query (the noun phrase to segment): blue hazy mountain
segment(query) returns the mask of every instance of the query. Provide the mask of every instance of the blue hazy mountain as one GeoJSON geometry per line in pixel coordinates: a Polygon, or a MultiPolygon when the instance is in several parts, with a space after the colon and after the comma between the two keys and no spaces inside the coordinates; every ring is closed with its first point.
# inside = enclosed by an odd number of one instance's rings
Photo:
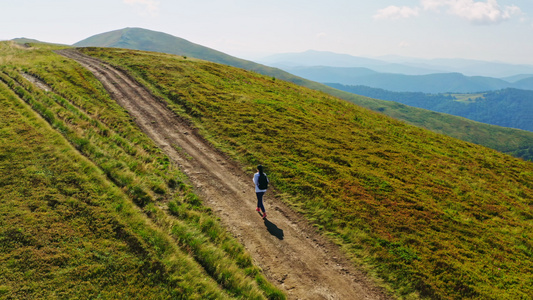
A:
{"type": "Polygon", "coordinates": [[[463,117],[476,121],[494,125],[519,129],[533,131],[533,91],[514,89],[509,88],[500,90],[474,94],[453,94],[449,93],[435,94],[429,94],[417,92],[393,92],[381,89],[372,88],[365,86],[352,86],[337,84],[328,84],[335,88],[356,94],[383,100],[393,101],[411,106],[463,117]]]}
{"type": "Polygon", "coordinates": [[[310,50],[299,53],[286,53],[269,56],[258,61],[264,64],[274,66],[290,67],[301,66],[358,67],[365,67],[381,73],[396,73],[410,75],[425,75],[437,73],[460,73],[466,76],[480,76],[500,78],[514,76],[520,74],[533,74],[533,65],[517,64],[513,64],[466,59],[450,59],[446,58],[430,59],[413,58],[397,56],[383,56],[375,58],[371,58],[355,56],[324,51],[316,51],[310,50]]]}
{"type": "Polygon", "coordinates": [[[398,63],[393,63],[377,59],[353,56],[345,54],[339,54],[331,52],[310,50],[302,53],[289,53],[273,55],[262,59],[257,62],[274,67],[285,69],[296,67],[312,67],[317,66],[340,67],[349,67],[368,68],[378,72],[407,74],[412,75],[421,75],[441,72],[440,70],[429,67],[415,67],[398,63]]]}
{"type": "Polygon", "coordinates": [[[439,73],[424,75],[409,75],[389,73],[382,73],[366,68],[353,68],[321,67],[283,67],[284,70],[295,75],[311,80],[324,83],[337,83],[345,85],[360,85],[383,89],[396,92],[408,92],[441,93],[449,92],[460,93],[468,93],[498,90],[508,88],[518,88],[522,89],[533,90],[533,77],[529,77],[512,83],[501,79],[489,77],[477,76],[466,76],[460,73],[439,73]]]}
{"type": "Polygon", "coordinates": [[[477,92],[513,88],[533,90],[533,66],[525,65],[517,65],[461,59],[438,59],[428,60],[394,57],[386,57],[387,61],[378,59],[359,57],[329,52],[313,51],[307,51],[302,53],[291,53],[274,55],[261,60],[261,63],[279,68],[298,76],[311,80],[319,82],[338,83],[346,85],[361,85],[398,92],[414,92],[437,93],[447,92],[464,93],[477,92]]]}

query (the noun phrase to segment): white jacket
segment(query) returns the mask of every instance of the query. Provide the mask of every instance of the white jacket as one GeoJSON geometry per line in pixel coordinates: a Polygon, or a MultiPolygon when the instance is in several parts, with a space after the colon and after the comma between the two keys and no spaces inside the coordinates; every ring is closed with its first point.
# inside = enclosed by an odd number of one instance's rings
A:
{"type": "MultiPolygon", "coordinates": [[[[253,181],[255,185],[255,191],[256,193],[260,192],[264,192],[268,191],[266,189],[264,190],[259,189],[258,185],[259,173],[260,172],[258,172],[254,174],[253,181]]],[[[267,177],[267,181],[269,181],[268,176],[267,177]]],[[[265,175],[266,177],[266,173],[264,173],[265,175]]]]}

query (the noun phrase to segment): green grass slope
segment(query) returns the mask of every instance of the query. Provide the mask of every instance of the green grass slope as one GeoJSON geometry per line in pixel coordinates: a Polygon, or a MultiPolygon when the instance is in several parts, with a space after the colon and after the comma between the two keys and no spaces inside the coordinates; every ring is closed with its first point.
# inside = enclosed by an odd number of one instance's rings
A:
{"type": "MultiPolygon", "coordinates": [[[[521,90],[510,88],[496,91],[468,94],[453,94],[449,93],[437,94],[430,94],[406,92],[402,93],[394,92],[362,86],[347,86],[339,84],[327,84],[333,87],[353,93],[379,99],[394,101],[408,105],[428,109],[434,111],[461,116],[473,120],[489,124],[526,130],[533,132],[533,91],[521,90]]],[[[531,154],[533,157],[533,148],[531,154]]]]}
{"type": "Polygon", "coordinates": [[[332,88],[313,85],[315,89],[319,90],[389,116],[402,121],[442,134],[468,142],[474,143],[480,145],[527,160],[533,160],[531,153],[533,149],[533,133],[528,131],[482,123],[461,117],[414,107],[392,101],[377,100],[332,88]]]}
{"type": "Polygon", "coordinates": [[[370,109],[427,129],[466,141],[471,142],[527,159],[532,159],[528,156],[524,158],[523,154],[533,148],[533,134],[525,133],[520,130],[488,125],[462,118],[387,101],[373,99],[346,92],[312,81],[296,76],[276,68],[269,67],[249,61],[240,59],[168,34],[139,28],[125,28],[125,29],[113,31],[96,35],[79,42],[74,46],[83,47],[91,46],[102,47],[111,47],[150,51],[173,54],[206,60],[257,72],[261,74],[292,82],[302,86],[321,91],[370,109]]]}
{"type": "Polygon", "coordinates": [[[112,100],[92,74],[74,62],[52,52],[57,46],[37,45],[23,49],[8,42],[0,45],[0,299],[226,299],[285,299],[284,295],[267,281],[241,245],[221,227],[217,220],[192,192],[179,170],[169,163],[169,159],[139,130],[126,112],[112,100]],[[38,78],[53,90],[45,92],[26,80],[27,75],[38,78]]]}
{"type": "Polygon", "coordinates": [[[402,298],[463,299],[525,299],[533,297],[533,225],[533,164],[484,147],[458,140],[410,125],[317,91],[247,71],[218,64],[170,55],[114,49],[92,49],[82,50],[128,70],[131,74],[152,88],[154,93],[167,99],[177,113],[190,118],[211,141],[250,167],[258,163],[266,165],[273,184],[285,201],[308,218],[316,227],[340,245],[356,263],[386,282],[397,295],[402,298]]]}
{"type": "MultiPolygon", "coordinates": [[[[159,278],[157,273],[150,270],[163,267],[162,262],[165,257],[154,252],[131,227],[135,226],[147,234],[157,236],[158,233],[143,225],[142,217],[126,202],[127,197],[117,188],[109,184],[105,176],[89,162],[82,157],[60,136],[39,119],[2,85],[0,97],[2,108],[0,112],[1,143],[0,150],[1,188],[2,192],[0,206],[1,215],[0,294],[3,299],[95,298],[99,297],[120,299],[124,297],[139,298],[157,295],[163,298],[179,295],[179,282],[164,282],[166,278],[159,278]]],[[[190,279],[203,275],[193,267],[189,270],[182,269],[171,274],[190,279]]],[[[204,285],[197,281],[195,285],[181,288],[209,289],[216,296],[217,289],[214,283],[204,285]]]]}

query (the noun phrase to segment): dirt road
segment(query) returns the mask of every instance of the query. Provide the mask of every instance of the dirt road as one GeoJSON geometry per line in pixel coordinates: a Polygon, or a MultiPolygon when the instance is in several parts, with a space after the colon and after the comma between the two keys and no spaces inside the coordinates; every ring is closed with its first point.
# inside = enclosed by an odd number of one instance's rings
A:
{"type": "Polygon", "coordinates": [[[303,220],[273,196],[272,192],[265,194],[265,204],[269,218],[264,221],[256,211],[256,198],[252,181],[252,174],[245,174],[238,165],[213,148],[192,129],[175,115],[165,104],[154,97],[141,85],[124,73],[96,59],[83,55],[73,49],[59,51],[60,54],[75,60],[92,72],[103,84],[112,97],[131,114],[140,127],[180,168],[188,177],[205,204],[211,207],[229,231],[241,241],[268,278],[286,293],[290,299],[388,299],[383,292],[368,282],[363,274],[352,267],[349,261],[345,259],[337,247],[320,236],[303,220]]]}

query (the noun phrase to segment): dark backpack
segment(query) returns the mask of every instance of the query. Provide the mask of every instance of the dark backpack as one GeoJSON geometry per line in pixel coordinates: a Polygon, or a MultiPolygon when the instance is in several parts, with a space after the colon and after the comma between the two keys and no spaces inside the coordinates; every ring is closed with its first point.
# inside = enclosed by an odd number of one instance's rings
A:
{"type": "Polygon", "coordinates": [[[259,174],[258,183],[258,188],[261,190],[266,190],[268,187],[268,180],[266,174],[262,173],[259,174]]]}

